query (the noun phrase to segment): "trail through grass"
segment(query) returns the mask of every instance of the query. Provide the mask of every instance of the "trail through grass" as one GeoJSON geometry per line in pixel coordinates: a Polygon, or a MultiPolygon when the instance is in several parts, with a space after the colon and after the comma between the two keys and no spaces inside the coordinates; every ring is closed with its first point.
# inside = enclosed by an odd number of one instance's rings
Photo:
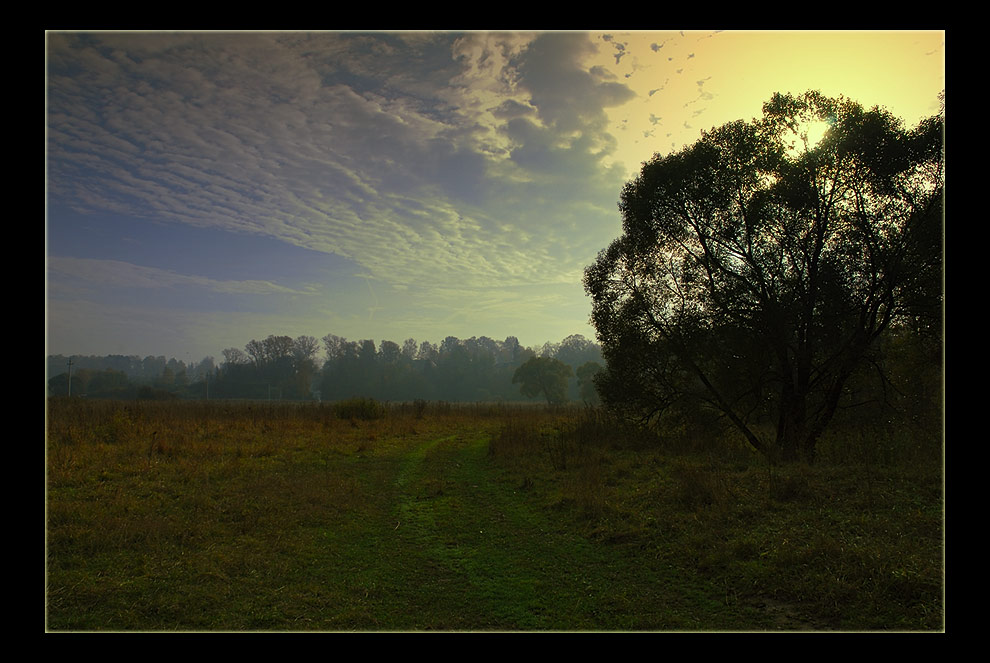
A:
{"type": "Polygon", "coordinates": [[[370,420],[343,419],[321,408],[278,409],[221,404],[170,409],[65,402],[50,420],[47,457],[46,622],[48,630],[335,631],[755,630],[856,628],[929,630],[941,627],[940,547],[941,507],[939,484],[928,474],[896,471],[850,474],[847,467],[809,469],[774,478],[780,497],[766,495],[766,472],[741,460],[671,456],[654,447],[621,446],[626,433],[595,428],[592,435],[565,437],[566,426],[555,413],[451,412],[423,418],[401,413],[370,420]]]}
{"type": "MultiPolygon", "coordinates": [[[[670,569],[645,564],[641,557],[585,538],[527,496],[525,490],[500,480],[488,456],[487,437],[454,435],[425,441],[400,456],[393,509],[392,566],[396,579],[402,578],[410,585],[390,588],[393,597],[407,597],[411,610],[394,616],[396,628],[476,630],[558,630],[695,629],[709,623],[724,608],[715,592],[670,569]]],[[[729,620],[727,627],[743,627],[729,620]]]]}

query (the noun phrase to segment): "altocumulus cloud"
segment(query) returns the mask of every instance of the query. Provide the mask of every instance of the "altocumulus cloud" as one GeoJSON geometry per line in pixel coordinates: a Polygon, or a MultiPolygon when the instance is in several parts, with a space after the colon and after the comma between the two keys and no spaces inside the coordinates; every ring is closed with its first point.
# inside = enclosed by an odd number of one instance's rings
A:
{"type": "MultiPolygon", "coordinates": [[[[605,166],[615,144],[608,130],[606,109],[629,101],[634,94],[604,68],[588,66],[596,41],[586,34],[338,34],[334,33],[166,34],[54,34],[48,34],[48,204],[86,214],[114,213],[138,220],[165,222],[265,237],[348,259],[378,282],[405,289],[425,302],[442,288],[441,301],[497,287],[579,283],[581,270],[619,230],[615,202],[627,173],[617,164],[605,166]]],[[[50,256],[50,269],[83,274],[89,282],[169,283],[220,291],[269,294],[286,286],[265,282],[205,278],[118,262],[103,264],[50,256]]]]}

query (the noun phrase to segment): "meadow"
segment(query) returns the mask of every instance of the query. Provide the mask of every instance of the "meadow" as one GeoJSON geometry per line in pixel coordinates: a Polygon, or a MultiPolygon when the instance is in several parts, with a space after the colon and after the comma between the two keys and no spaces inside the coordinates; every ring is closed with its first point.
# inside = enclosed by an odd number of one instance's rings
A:
{"type": "Polygon", "coordinates": [[[46,629],[50,631],[939,631],[944,629],[944,486],[941,440],[907,441],[880,430],[840,431],[823,442],[820,462],[772,467],[729,437],[688,430],[649,433],[614,420],[597,410],[514,405],[384,404],[366,400],[337,403],[103,401],[51,398],[46,411],[46,629]]]}

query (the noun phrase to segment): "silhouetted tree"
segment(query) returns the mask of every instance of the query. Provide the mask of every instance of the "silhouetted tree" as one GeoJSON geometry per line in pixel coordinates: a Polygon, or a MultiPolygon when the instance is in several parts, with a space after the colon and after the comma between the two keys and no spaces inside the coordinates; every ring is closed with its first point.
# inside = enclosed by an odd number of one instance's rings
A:
{"type": "Polygon", "coordinates": [[[211,356],[206,356],[199,362],[189,367],[189,371],[195,381],[202,380],[211,377],[215,372],[216,368],[214,358],[211,356]]]}
{"type": "Polygon", "coordinates": [[[315,361],[320,348],[320,342],[313,336],[302,335],[293,340],[292,346],[292,353],[293,357],[296,362],[311,361],[315,361]]]}
{"type": "Polygon", "coordinates": [[[528,398],[534,398],[541,395],[547,400],[548,404],[559,404],[567,401],[567,381],[573,374],[572,369],[567,365],[555,359],[548,357],[532,357],[515,370],[513,377],[512,384],[521,384],[521,393],[528,398]]]}
{"type": "Polygon", "coordinates": [[[601,350],[598,345],[579,334],[574,334],[563,339],[556,347],[555,352],[552,356],[575,369],[589,362],[601,362],[601,350]]]}
{"type": "Polygon", "coordinates": [[[328,334],[322,338],[326,353],[326,359],[329,361],[335,361],[345,354],[345,346],[347,342],[345,338],[332,334],[328,334]]]}
{"type": "Polygon", "coordinates": [[[593,301],[592,316],[608,366],[597,382],[605,403],[650,417],[685,399],[699,401],[723,414],[759,451],[774,459],[814,458],[817,441],[833,417],[851,375],[878,352],[880,337],[895,324],[932,315],[940,297],[931,290],[940,273],[943,182],[943,116],[931,117],[908,131],[889,112],[812,92],[801,96],[777,95],[765,105],[762,119],[731,123],[704,134],[696,144],[676,154],[654,157],[622,192],[623,233],[585,272],[585,286],[593,301]],[[813,129],[817,126],[828,129],[816,144],[813,129]],[[771,439],[762,433],[764,423],[776,432],[771,439]]]}
{"type": "Polygon", "coordinates": [[[238,348],[231,347],[233,348],[227,348],[222,351],[222,354],[224,358],[224,363],[226,366],[241,365],[246,364],[250,361],[243,351],[238,348]]]}
{"type": "Polygon", "coordinates": [[[327,358],[323,368],[322,377],[320,384],[321,398],[328,400],[336,400],[358,396],[365,396],[370,395],[362,392],[364,388],[361,378],[361,369],[358,357],[358,347],[356,342],[347,341],[344,337],[328,334],[322,338],[326,350],[327,358]]]}
{"type": "Polygon", "coordinates": [[[420,345],[416,358],[422,361],[434,363],[438,360],[439,355],[439,351],[436,345],[428,341],[423,341],[420,345]]]}
{"type": "Polygon", "coordinates": [[[513,336],[508,336],[503,342],[500,349],[499,362],[511,364],[517,362],[523,349],[517,337],[513,336]]]}
{"type": "Polygon", "coordinates": [[[149,356],[144,357],[142,364],[142,373],[144,378],[150,381],[158,379],[162,374],[167,364],[167,359],[163,356],[149,356]]]}
{"type": "Polygon", "coordinates": [[[292,374],[289,384],[287,394],[290,398],[301,399],[307,399],[311,397],[311,388],[318,370],[317,360],[320,344],[316,337],[301,335],[292,342],[292,374]]]}

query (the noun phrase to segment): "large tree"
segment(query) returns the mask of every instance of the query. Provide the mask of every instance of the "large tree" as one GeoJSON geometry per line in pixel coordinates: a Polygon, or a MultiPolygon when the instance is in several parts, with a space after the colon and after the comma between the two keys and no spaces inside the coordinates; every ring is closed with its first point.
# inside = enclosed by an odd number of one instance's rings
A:
{"type": "Polygon", "coordinates": [[[526,398],[534,398],[541,395],[546,399],[548,404],[560,404],[566,402],[567,396],[568,379],[574,374],[571,367],[556,359],[549,357],[532,357],[516,369],[513,376],[512,384],[521,384],[520,391],[526,398]]]}
{"type": "Polygon", "coordinates": [[[669,156],[656,155],[621,193],[623,232],[585,272],[585,286],[593,301],[592,317],[608,366],[597,382],[606,404],[650,418],[679,402],[701,403],[725,416],[755,448],[774,459],[814,458],[817,442],[837,410],[850,377],[876,354],[881,336],[898,324],[929,327],[939,319],[942,263],[943,117],[941,113],[909,129],[885,110],[811,92],[801,96],[777,95],[764,106],[763,118],[731,123],[703,134],[696,144],[669,156]]]}

